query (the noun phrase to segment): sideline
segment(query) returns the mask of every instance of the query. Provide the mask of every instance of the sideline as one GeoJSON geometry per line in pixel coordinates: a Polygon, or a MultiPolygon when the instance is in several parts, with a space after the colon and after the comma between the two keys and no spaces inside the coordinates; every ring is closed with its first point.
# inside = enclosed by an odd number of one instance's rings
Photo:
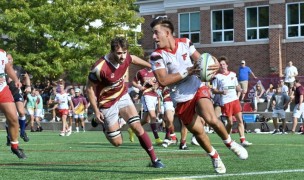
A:
{"type": "Polygon", "coordinates": [[[217,174],[213,175],[193,176],[190,176],[178,177],[162,178],[158,180],[169,180],[175,179],[173,180],[186,179],[197,179],[214,178],[228,177],[233,176],[246,176],[255,175],[272,174],[290,173],[297,172],[304,172],[304,169],[296,169],[292,170],[286,170],[268,171],[253,172],[243,173],[231,174],[215,175],[217,174]]]}

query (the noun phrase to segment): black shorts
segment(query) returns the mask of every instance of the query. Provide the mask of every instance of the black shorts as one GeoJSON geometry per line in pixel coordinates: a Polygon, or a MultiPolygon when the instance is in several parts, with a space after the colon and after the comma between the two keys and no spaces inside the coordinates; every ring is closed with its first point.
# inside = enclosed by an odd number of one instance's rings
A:
{"type": "Polygon", "coordinates": [[[24,102],[24,98],[23,97],[20,93],[17,93],[13,95],[14,101],[17,102],[24,102]]]}

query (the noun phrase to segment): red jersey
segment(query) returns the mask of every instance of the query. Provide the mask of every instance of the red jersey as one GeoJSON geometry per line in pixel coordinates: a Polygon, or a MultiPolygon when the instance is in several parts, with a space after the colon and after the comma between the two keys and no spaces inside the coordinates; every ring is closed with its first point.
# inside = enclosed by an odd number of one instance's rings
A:
{"type": "Polygon", "coordinates": [[[157,83],[157,82],[152,70],[147,70],[149,69],[146,68],[142,69],[137,72],[135,78],[134,76],[134,81],[138,82],[139,81],[141,85],[145,88],[143,92],[143,95],[158,96],[156,92],[155,92],[151,83],[153,84],[157,83]]]}
{"type": "Polygon", "coordinates": [[[170,94],[170,90],[166,85],[166,87],[162,89],[162,94],[164,103],[165,102],[172,101],[170,94]]]}
{"type": "Polygon", "coordinates": [[[91,69],[91,72],[94,72],[98,80],[94,82],[96,85],[96,90],[95,94],[97,98],[99,108],[108,108],[110,107],[118,101],[119,101],[122,96],[127,93],[127,88],[124,81],[124,76],[129,66],[132,61],[130,54],[127,54],[125,61],[121,64],[117,65],[117,67],[116,67],[111,63],[103,57],[101,58],[95,63],[91,69]]]}

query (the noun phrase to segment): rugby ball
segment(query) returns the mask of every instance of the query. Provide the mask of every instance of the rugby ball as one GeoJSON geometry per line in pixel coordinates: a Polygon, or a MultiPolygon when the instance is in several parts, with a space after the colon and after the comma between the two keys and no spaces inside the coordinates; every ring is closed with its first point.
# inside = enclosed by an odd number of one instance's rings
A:
{"type": "Polygon", "coordinates": [[[200,69],[200,78],[202,82],[208,82],[213,78],[214,74],[210,74],[213,72],[209,70],[208,71],[208,66],[215,64],[216,64],[215,56],[214,58],[211,54],[207,53],[203,53],[203,55],[202,53],[199,59],[198,64],[198,65],[200,69]]]}

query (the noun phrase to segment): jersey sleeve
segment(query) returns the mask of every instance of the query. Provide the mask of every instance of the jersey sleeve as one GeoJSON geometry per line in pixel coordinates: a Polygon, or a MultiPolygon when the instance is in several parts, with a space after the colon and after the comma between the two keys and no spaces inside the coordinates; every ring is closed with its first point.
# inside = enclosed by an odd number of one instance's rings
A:
{"type": "Polygon", "coordinates": [[[156,70],[165,68],[165,64],[163,59],[160,53],[158,52],[153,52],[150,57],[150,63],[152,67],[153,72],[154,71],[156,70]]]}

